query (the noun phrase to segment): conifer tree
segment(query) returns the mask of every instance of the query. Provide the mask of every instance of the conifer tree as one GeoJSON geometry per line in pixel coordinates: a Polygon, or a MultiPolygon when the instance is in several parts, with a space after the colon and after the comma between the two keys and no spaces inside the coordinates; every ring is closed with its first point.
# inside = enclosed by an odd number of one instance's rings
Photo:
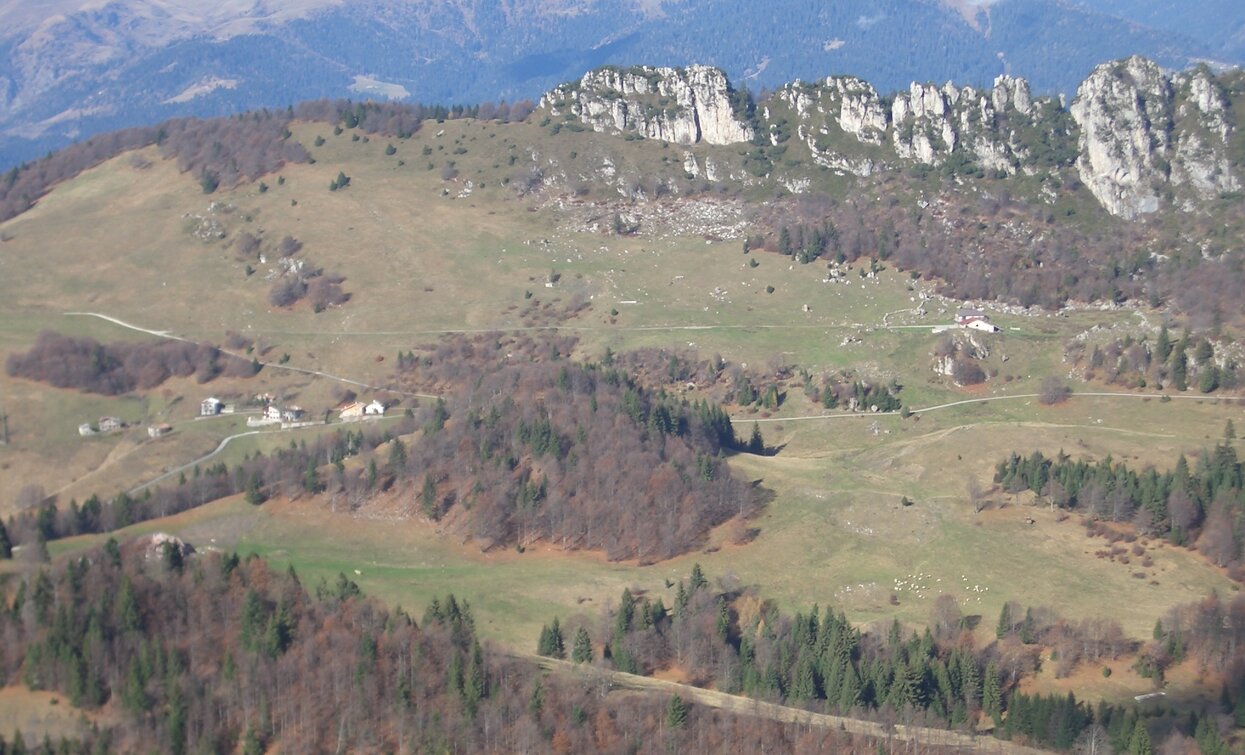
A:
{"type": "Polygon", "coordinates": [[[549,635],[549,656],[560,659],[565,659],[565,644],[563,635],[558,618],[555,617],[550,628],[549,635]]]}
{"type": "Polygon", "coordinates": [[[263,755],[265,748],[263,743],[256,729],[252,726],[247,726],[243,748],[243,755],[263,755]]]}
{"type": "Polygon", "coordinates": [[[538,639],[537,650],[538,655],[548,657],[551,655],[550,650],[550,631],[548,625],[542,625],[541,631],[538,639]]]}
{"type": "Polygon", "coordinates": [[[588,632],[585,627],[580,627],[577,631],[574,640],[572,652],[572,660],[576,663],[590,663],[593,659],[593,650],[591,640],[588,632]]]}
{"type": "Polygon", "coordinates": [[[690,578],[690,586],[693,593],[700,589],[708,586],[708,582],[704,575],[700,565],[697,561],[693,567],[690,578]]]}
{"type": "Polygon", "coordinates": [[[680,580],[677,587],[675,602],[675,611],[676,617],[683,617],[687,608],[689,597],[687,590],[685,589],[684,582],[680,580]]]}
{"type": "Polygon", "coordinates": [[[1002,695],[1000,685],[999,672],[996,665],[993,661],[988,664],[985,674],[982,696],[982,708],[985,713],[994,718],[997,727],[1000,720],[1002,708],[1002,695]]]}
{"type": "Polygon", "coordinates": [[[839,686],[837,702],[841,710],[845,712],[857,705],[860,700],[861,690],[861,683],[858,675],[853,665],[849,662],[843,666],[843,673],[842,680],[839,686]]]}
{"type": "Polygon", "coordinates": [[[759,423],[755,422],[754,423],[747,449],[749,453],[760,455],[765,451],[764,441],[759,427],[759,423]]]}
{"type": "Polygon", "coordinates": [[[1161,364],[1167,362],[1171,352],[1172,346],[1168,329],[1165,323],[1161,328],[1156,342],[1154,355],[1157,361],[1161,364]]]}
{"type": "Polygon", "coordinates": [[[729,609],[725,597],[720,596],[718,600],[717,609],[717,614],[715,622],[715,630],[719,639],[724,643],[729,641],[730,618],[729,609]]]}
{"type": "Polygon", "coordinates": [[[688,704],[678,694],[671,697],[667,707],[667,724],[669,728],[674,729],[681,728],[686,721],[689,709],[688,704]]]}
{"type": "Polygon", "coordinates": [[[1134,727],[1132,735],[1129,742],[1129,752],[1133,755],[1154,755],[1154,750],[1152,740],[1143,720],[1138,719],[1134,727]]]}

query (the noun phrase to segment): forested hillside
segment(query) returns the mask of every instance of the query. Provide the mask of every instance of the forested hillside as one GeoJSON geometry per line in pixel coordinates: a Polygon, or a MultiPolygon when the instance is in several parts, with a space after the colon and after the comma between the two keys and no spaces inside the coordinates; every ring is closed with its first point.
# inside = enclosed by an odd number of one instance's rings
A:
{"type": "Polygon", "coordinates": [[[60,752],[127,752],[155,748],[166,753],[221,752],[448,751],[661,752],[690,747],[745,753],[765,747],[791,751],[828,748],[848,752],[873,752],[874,743],[829,729],[814,729],[704,708],[679,700],[677,706],[657,695],[608,695],[594,680],[538,673],[531,664],[498,653],[478,640],[471,606],[451,595],[428,606],[419,619],[398,607],[389,610],[363,595],[346,576],[306,589],[295,572],[273,573],[263,560],[213,552],[186,558],[178,548],[150,551],[109,542],[105,547],[24,581],[0,601],[0,679],[63,692],[76,707],[111,711],[121,723],[92,731],[85,742],[61,744],[60,752]]]}
{"type": "MultiPolygon", "coordinates": [[[[645,386],[621,367],[568,360],[575,339],[514,337],[492,334],[448,339],[418,358],[413,351],[400,359],[401,380],[445,392],[445,398],[426,403],[383,430],[375,427],[341,430],[233,465],[211,464],[137,496],[124,493],[103,501],[97,496],[60,508],[52,496],[9,524],[15,541],[32,544],[85,533],[105,532],[194,508],[226,496],[242,494],[256,506],[273,497],[325,499],[335,508],[340,500],[349,510],[385,505],[401,518],[439,521],[486,549],[548,542],[566,549],[601,551],[611,560],[636,559],[646,564],[682,554],[702,544],[712,528],[734,518],[742,525],[761,509],[765,494],[732,473],[726,455],[740,450],[765,451],[759,430],[745,443],[737,438],[728,415],[720,406],[703,400],[691,402],[645,386]]],[[[116,386],[98,376],[87,385],[116,386]]]]}
{"type": "Polygon", "coordinates": [[[1167,737],[1177,743],[1195,739],[1202,753],[1228,753],[1224,715],[1245,716],[1245,667],[1235,653],[1243,633],[1233,618],[1245,609],[1245,598],[1178,607],[1155,628],[1155,639],[1135,661],[1144,674],[1159,679],[1169,665],[1195,655],[1202,665],[1227,668],[1221,704],[1170,720],[1150,720],[1125,707],[1081,704],[1075,694],[1044,696],[1023,692],[1024,681],[1039,671],[1045,655],[1058,664],[1057,675],[1068,676],[1079,664],[1107,666],[1134,652],[1138,642],[1126,639],[1117,624],[1105,618],[1072,623],[1051,609],[1008,603],[999,618],[995,641],[982,648],[974,644],[970,623],[950,594],[938,597],[922,635],[908,631],[898,623],[861,630],[832,608],[787,614],[749,588],[732,584],[729,577],[713,585],[697,564],[688,580],[679,580],[673,606],[625,591],[598,626],[555,622],[542,633],[537,652],[582,663],[593,661],[598,644],[606,661],[619,670],[642,674],[673,670],[699,685],[805,708],[971,730],[988,721],[996,736],[1064,752],[1096,740],[1127,753],[1153,752],[1154,742],[1167,737]]]}

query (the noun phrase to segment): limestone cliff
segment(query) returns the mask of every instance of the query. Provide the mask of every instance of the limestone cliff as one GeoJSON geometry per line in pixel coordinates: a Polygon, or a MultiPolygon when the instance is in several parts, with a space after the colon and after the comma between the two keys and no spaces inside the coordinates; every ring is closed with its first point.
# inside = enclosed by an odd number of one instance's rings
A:
{"type": "MultiPolygon", "coordinates": [[[[886,154],[875,148],[883,144],[888,126],[888,116],[877,93],[870,83],[854,77],[829,77],[818,84],[805,84],[798,81],[779,90],[775,100],[787,107],[795,124],[794,136],[807,145],[816,163],[840,171],[862,176],[870,174],[880,167],[886,154]],[[866,148],[854,150],[850,142],[844,143],[843,134],[866,148]]],[[[767,108],[762,111],[762,119],[767,124],[771,143],[778,143],[790,136],[790,123],[767,108]]]]}
{"type": "MultiPolygon", "coordinates": [[[[831,77],[816,84],[793,83],[779,90],[776,96],[796,122],[795,134],[807,144],[817,164],[865,176],[884,164],[912,161],[937,167],[952,158],[988,170],[1010,175],[1040,160],[1042,150],[1067,141],[1058,101],[1032,98],[1026,81],[1001,75],[989,91],[917,83],[895,95],[888,107],[870,84],[854,77],[831,77]],[[861,152],[855,145],[869,145],[885,149],[861,152]]],[[[771,142],[781,137],[785,117],[767,109],[761,113],[771,132],[771,142]]]]}
{"type": "Polygon", "coordinates": [[[733,92],[722,70],[706,66],[691,66],[683,69],[640,67],[621,69],[609,67],[589,72],[579,82],[563,85],[546,94],[541,103],[554,117],[571,114],[596,131],[637,133],[646,137],[687,145],[701,142],[718,145],[746,142],[753,138],[753,129],[737,114],[733,92]]]}
{"type": "Polygon", "coordinates": [[[1232,129],[1225,94],[1205,68],[1168,77],[1155,63],[1137,57],[1097,67],[1078,90],[1070,111],[1080,128],[1077,168],[1083,182],[1110,213],[1128,218],[1157,211],[1165,197],[1182,198],[1187,208],[1190,198],[1204,199],[1240,187],[1226,152],[1232,129]]]}
{"type": "MultiPolygon", "coordinates": [[[[1081,86],[1070,108],[1060,99],[1033,96],[1025,79],[999,75],[988,89],[919,83],[885,98],[866,81],[852,76],[834,76],[812,83],[796,81],[779,89],[750,115],[745,101],[716,67],[601,69],[551,91],[540,103],[552,120],[605,132],[635,134],[685,145],[753,143],[746,166],[753,177],[773,180],[795,192],[809,183],[790,145],[802,144],[814,164],[838,173],[866,176],[885,169],[940,170],[945,176],[1032,175],[1061,180],[1075,174],[1109,213],[1130,218],[1168,206],[1191,211],[1203,201],[1242,188],[1233,166],[1235,115],[1223,80],[1204,67],[1170,76],[1152,62],[1137,57],[1099,66],[1081,86]]],[[[684,160],[684,173],[694,177],[704,176],[694,155],[684,160]]]]}

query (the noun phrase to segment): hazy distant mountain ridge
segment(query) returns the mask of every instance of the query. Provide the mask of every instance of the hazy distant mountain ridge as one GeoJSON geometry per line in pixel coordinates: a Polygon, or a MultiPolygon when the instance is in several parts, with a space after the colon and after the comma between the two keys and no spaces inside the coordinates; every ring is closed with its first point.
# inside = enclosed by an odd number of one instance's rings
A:
{"type": "Polygon", "coordinates": [[[473,102],[533,98],[602,64],[715,65],[751,88],[851,71],[882,91],[907,88],[910,81],[954,81],[985,87],[1001,74],[1024,75],[1037,92],[1071,91],[1096,63],[1139,52],[1166,67],[1184,68],[1196,60],[1221,56],[1222,48],[1196,41],[1180,30],[1158,30],[1050,0],[1006,0],[964,12],[932,0],[847,0],[830,4],[785,0],[760,5],[742,0],[519,0],[514,2],[382,0],[343,3],[332,0],[226,0],[210,4],[197,0],[117,0],[101,5],[67,1],[34,7],[12,2],[0,8],[0,117],[0,163],[10,164],[92,133],[189,114],[216,115],[322,97],[381,97],[401,94],[422,102],[473,102]]]}

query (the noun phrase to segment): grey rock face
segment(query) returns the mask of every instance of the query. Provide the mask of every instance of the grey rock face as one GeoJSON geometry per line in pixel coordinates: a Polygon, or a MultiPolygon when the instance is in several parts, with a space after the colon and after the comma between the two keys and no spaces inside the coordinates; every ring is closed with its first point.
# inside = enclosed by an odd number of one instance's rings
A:
{"type": "Polygon", "coordinates": [[[587,73],[578,83],[561,86],[545,95],[540,104],[554,116],[570,113],[595,130],[603,132],[633,132],[647,137],[685,145],[703,142],[718,145],[746,142],[753,138],[753,129],[736,114],[727,77],[721,70],[706,66],[691,66],[683,69],[639,67],[628,69],[606,68],[587,73]]]}
{"type": "Polygon", "coordinates": [[[1136,56],[1119,62],[1099,66],[1079,88],[1070,113],[1080,127],[1078,169],[1082,181],[1109,212],[1126,218],[1157,211],[1165,195],[1184,199],[1183,205],[1196,198],[1204,199],[1240,187],[1227,155],[1227,143],[1232,132],[1225,95],[1204,68],[1169,77],[1156,64],[1136,56]]]}
{"type": "MultiPolygon", "coordinates": [[[[987,171],[999,175],[1056,175],[1073,170],[1108,213],[1128,218],[1157,211],[1165,202],[1189,211],[1200,202],[1242,188],[1229,153],[1236,120],[1221,82],[1205,67],[1169,76],[1151,61],[1135,57],[1097,67],[1081,86],[1070,109],[1054,97],[1033,97],[1025,79],[999,75],[988,90],[916,82],[887,101],[867,81],[851,76],[830,77],[813,83],[796,81],[777,90],[753,118],[744,118],[741,105],[722,71],[711,67],[600,69],[548,93],[541,104],[553,118],[572,117],[598,131],[635,134],[685,145],[700,143],[722,145],[753,141],[759,128],[762,144],[803,143],[816,164],[843,174],[866,176],[881,170],[916,163],[959,174],[987,171]]],[[[691,157],[684,164],[686,174],[709,177],[709,168],[691,157]]]]}

